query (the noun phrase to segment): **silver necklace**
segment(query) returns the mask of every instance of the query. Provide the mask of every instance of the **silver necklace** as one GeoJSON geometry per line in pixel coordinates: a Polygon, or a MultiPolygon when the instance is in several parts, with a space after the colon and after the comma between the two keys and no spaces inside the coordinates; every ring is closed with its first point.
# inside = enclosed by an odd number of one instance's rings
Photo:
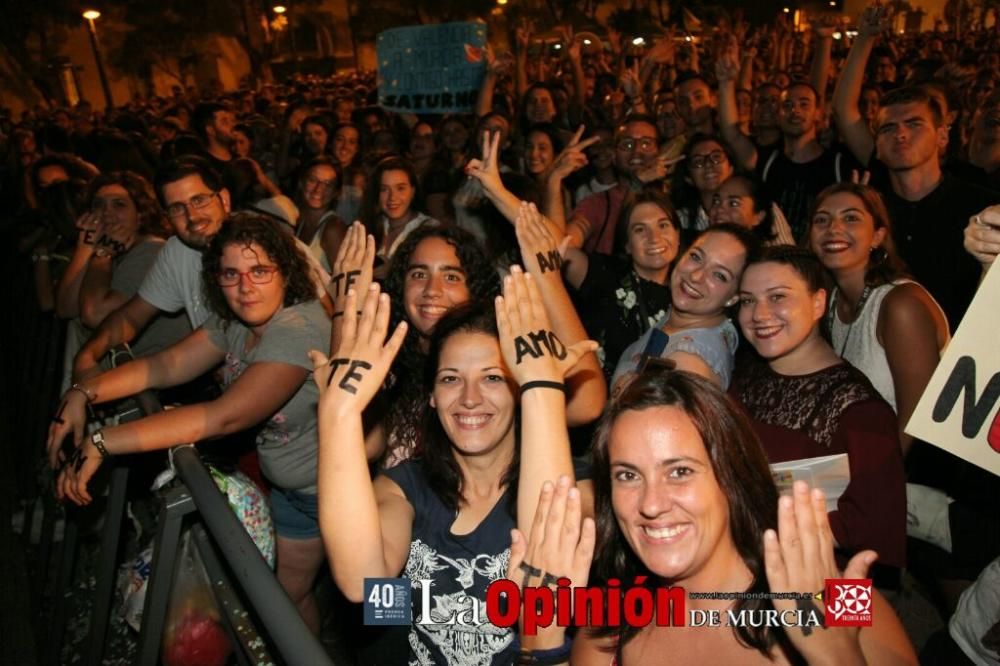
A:
{"type": "MultiPolygon", "coordinates": [[[[842,359],[852,332],[855,323],[861,314],[872,291],[871,286],[866,285],[860,298],[854,309],[852,318],[848,326],[847,332],[838,354],[842,359]]],[[[834,296],[829,315],[829,323],[830,333],[832,337],[833,328],[837,315],[837,298],[839,294],[839,289],[834,292],[834,296]]]]}

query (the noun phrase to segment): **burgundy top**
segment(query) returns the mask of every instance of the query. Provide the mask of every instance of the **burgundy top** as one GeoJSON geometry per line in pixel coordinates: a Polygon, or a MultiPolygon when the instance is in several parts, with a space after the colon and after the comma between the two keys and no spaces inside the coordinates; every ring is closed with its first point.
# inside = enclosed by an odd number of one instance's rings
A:
{"type": "Polygon", "coordinates": [[[861,372],[845,362],[808,375],[782,376],[763,363],[752,363],[739,369],[729,392],[746,408],[771,463],[844,453],[848,455],[851,480],[829,517],[832,531],[841,548],[851,553],[866,549],[877,550],[880,563],[900,567],[905,565],[906,539],[905,478],[896,415],[861,372]]]}

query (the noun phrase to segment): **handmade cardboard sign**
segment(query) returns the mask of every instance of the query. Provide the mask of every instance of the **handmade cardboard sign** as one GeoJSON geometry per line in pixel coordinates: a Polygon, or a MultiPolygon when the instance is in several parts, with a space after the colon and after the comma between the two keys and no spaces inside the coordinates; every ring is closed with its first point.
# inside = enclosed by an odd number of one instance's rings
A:
{"type": "Polygon", "coordinates": [[[1000,335],[1000,269],[998,260],[987,274],[921,398],[906,428],[908,434],[928,442],[1000,476],[1000,335]]]}
{"type": "Polygon", "coordinates": [[[378,90],[380,106],[393,112],[423,114],[467,113],[473,111],[486,69],[485,47],[486,43],[486,27],[484,23],[468,22],[402,27],[383,31],[376,39],[378,67],[378,90]]]}

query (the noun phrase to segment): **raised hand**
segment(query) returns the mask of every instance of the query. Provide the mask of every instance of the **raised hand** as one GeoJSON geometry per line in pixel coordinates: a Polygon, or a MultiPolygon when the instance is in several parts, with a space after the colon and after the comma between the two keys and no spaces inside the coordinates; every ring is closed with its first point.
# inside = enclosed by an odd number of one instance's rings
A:
{"type": "Polygon", "coordinates": [[[673,64],[676,53],[676,46],[673,37],[672,28],[671,32],[666,36],[656,41],[653,46],[646,55],[646,59],[656,64],[663,65],[673,64]]]}
{"type": "Polygon", "coordinates": [[[360,414],[371,401],[383,383],[402,344],[407,330],[407,323],[401,322],[387,341],[390,310],[390,302],[387,294],[380,294],[379,285],[374,283],[369,286],[360,316],[356,310],[357,294],[353,288],[348,291],[339,344],[330,359],[318,351],[309,352],[314,364],[314,380],[320,392],[319,411],[360,414]]]}
{"type": "Polygon", "coordinates": [[[515,44],[519,51],[523,53],[527,52],[532,35],[530,22],[523,18],[516,28],[515,33],[515,44]]]}
{"type": "MultiPolygon", "coordinates": [[[[873,550],[862,551],[852,558],[843,573],[838,569],[834,555],[834,537],[829,525],[824,494],[818,488],[811,491],[806,483],[799,481],[794,483],[792,496],[781,496],[778,508],[778,533],[768,529],[764,535],[765,570],[771,593],[815,593],[824,589],[826,578],[863,579],[878,556],[873,550]]],[[[865,663],[860,648],[858,627],[818,627],[804,626],[799,628],[787,627],[786,633],[808,662],[830,660],[836,663],[865,663]]],[[[773,599],[773,604],[778,611],[791,610],[813,611],[822,623],[824,615],[823,608],[812,600],[773,599]]]]}
{"type": "Polygon", "coordinates": [[[868,186],[870,180],[871,172],[867,170],[860,170],[853,169],[851,173],[851,183],[868,186]]]}
{"type": "Polygon", "coordinates": [[[87,398],[84,391],[77,389],[71,389],[63,397],[50,425],[46,446],[50,466],[55,470],[63,462],[64,456],[62,452],[63,443],[67,435],[73,433],[72,441],[75,447],[79,447],[84,435],[87,418],[87,398]]]}
{"type": "Polygon", "coordinates": [[[100,224],[100,215],[95,212],[88,211],[83,214],[76,220],[75,225],[78,231],[78,245],[94,246],[97,240],[100,224]]]}
{"type": "Polygon", "coordinates": [[[631,99],[637,97],[641,92],[641,84],[639,68],[639,62],[636,58],[633,62],[631,67],[624,68],[620,80],[620,85],[623,92],[631,99]]]}
{"type": "Polygon", "coordinates": [[[373,279],[374,263],[376,248],[374,236],[367,234],[365,228],[360,222],[356,221],[349,228],[340,246],[331,271],[332,275],[328,290],[334,302],[335,312],[340,313],[345,311],[348,290],[353,289],[358,293],[365,295],[373,279]]]}
{"type": "Polygon", "coordinates": [[[534,381],[561,382],[567,373],[585,353],[596,351],[598,344],[587,339],[567,347],[553,331],[540,294],[531,275],[524,273],[520,266],[515,265],[503,283],[503,295],[496,298],[496,314],[502,354],[505,362],[519,386],[534,381]]]}
{"type": "MultiPolygon", "coordinates": [[[[512,530],[512,539],[507,578],[518,583],[522,590],[530,586],[548,586],[554,588],[559,578],[568,578],[573,587],[586,587],[596,539],[594,520],[582,517],[580,490],[571,486],[569,477],[563,475],[554,486],[551,481],[543,484],[528,539],[517,529],[512,530]]],[[[522,635],[522,645],[532,649],[543,649],[561,646],[565,629],[553,623],[548,627],[538,627],[537,635],[522,635]]],[[[523,629],[524,616],[520,621],[523,629]]]]}
{"type": "Polygon", "coordinates": [[[482,144],[482,159],[471,159],[464,169],[467,175],[480,181],[488,193],[498,193],[504,189],[499,170],[499,147],[501,136],[499,132],[490,133],[484,132],[481,138],[482,144]]]}
{"type": "Polygon", "coordinates": [[[684,155],[675,156],[671,155],[669,148],[660,152],[650,165],[641,170],[636,174],[636,178],[643,183],[649,183],[664,179],[669,175],[676,164],[685,159],[684,155]]]}
{"type": "Polygon", "coordinates": [[[830,15],[821,15],[818,19],[812,26],[813,33],[818,37],[824,39],[832,39],[838,24],[838,17],[830,15]]]}
{"type": "Polygon", "coordinates": [[[723,82],[734,81],[738,78],[740,70],[739,45],[734,36],[730,35],[723,44],[715,65],[716,76],[719,82],[723,82]]]}
{"type": "Polygon", "coordinates": [[[580,141],[585,128],[582,124],[577,130],[568,144],[555,159],[549,169],[549,176],[555,176],[562,180],[587,164],[587,158],[584,151],[590,146],[598,142],[601,138],[596,135],[590,138],[580,141]]]}
{"type": "Polygon", "coordinates": [[[529,273],[538,277],[550,272],[559,273],[562,265],[562,257],[565,253],[570,237],[564,237],[561,243],[557,241],[558,233],[554,226],[537,208],[535,204],[522,201],[515,224],[515,229],[523,261],[529,273]]]}
{"type": "Polygon", "coordinates": [[[864,9],[860,18],[858,28],[859,35],[865,37],[873,37],[878,35],[888,29],[891,24],[892,11],[890,7],[878,4],[868,6],[864,9]]]}

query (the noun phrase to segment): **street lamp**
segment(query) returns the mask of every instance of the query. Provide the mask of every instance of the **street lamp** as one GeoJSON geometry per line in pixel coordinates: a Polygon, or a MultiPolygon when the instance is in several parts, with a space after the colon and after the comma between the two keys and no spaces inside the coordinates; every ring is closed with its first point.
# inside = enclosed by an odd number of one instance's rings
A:
{"type": "Polygon", "coordinates": [[[298,57],[295,40],[294,27],[292,24],[292,13],[289,7],[282,5],[276,5],[271,8],[275,14],[284,15],[287,13],[286,19],[288,24],[290,50],[293,61],[295,71],[298,72],[298,57]]]}
{"type": "Polygon", "coordinates": [[[87,9],[81,15],[87,20],[88,24],[91,47],[95,59],[102,88],[106,104],[106,110],[110,110],[114,108],[113,99],[105,70],[99,45],[95,22],[102,14],[94,9],[87,9]]]}
{"type": "Polygon", "coordinates": [[[282,5],[277,5],[273,7],[273,9],[274,13],[279,14],[284,14],[286,11],[286,7],[282,5]]]}

